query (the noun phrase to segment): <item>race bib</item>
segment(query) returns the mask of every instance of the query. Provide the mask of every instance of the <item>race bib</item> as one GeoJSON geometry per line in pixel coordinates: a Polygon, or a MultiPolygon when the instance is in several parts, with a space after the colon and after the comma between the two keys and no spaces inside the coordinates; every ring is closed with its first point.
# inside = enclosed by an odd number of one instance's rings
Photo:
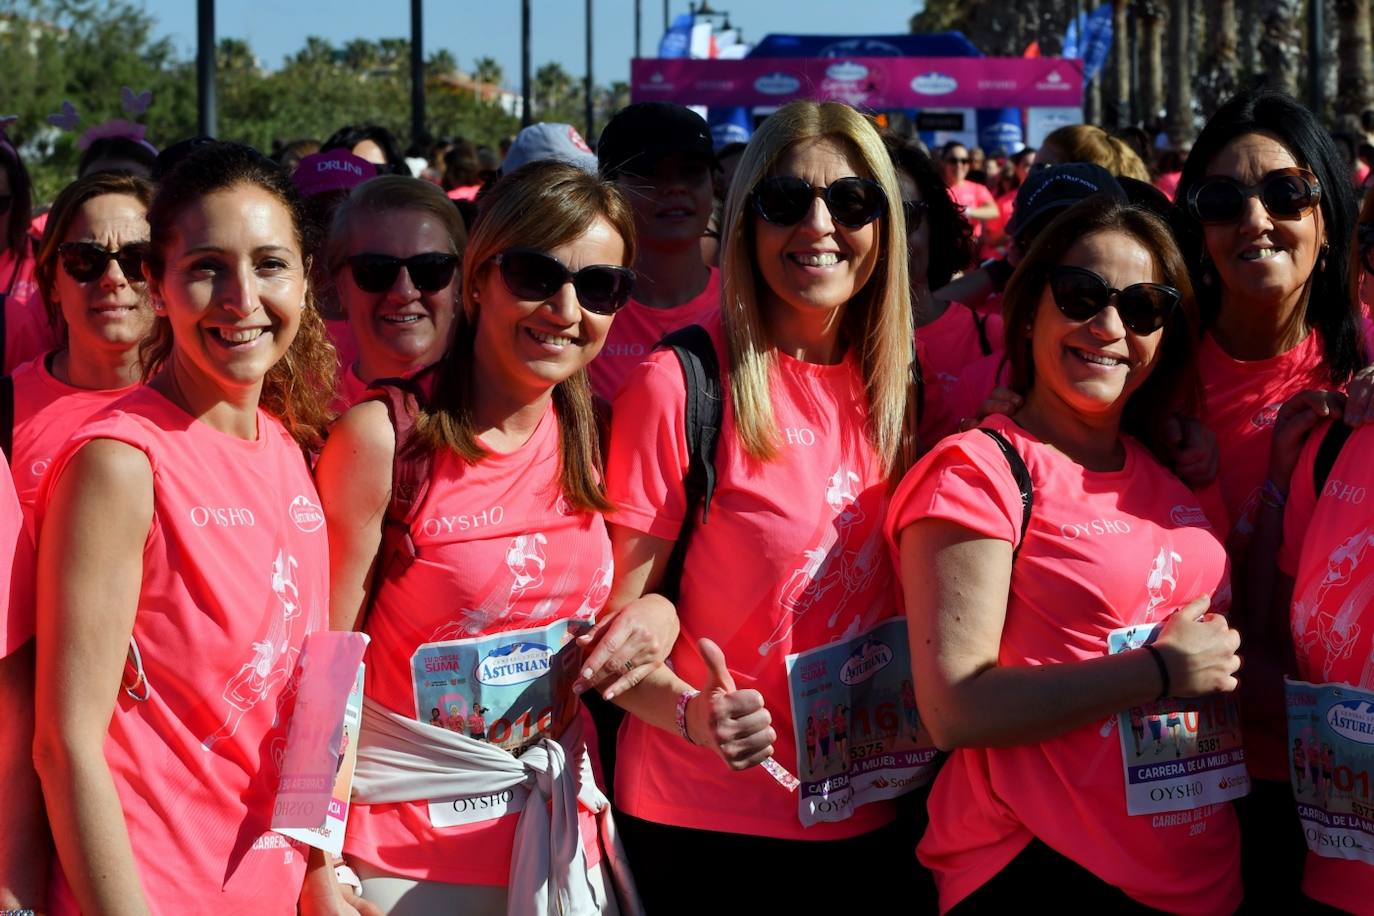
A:
{"type": "MultiPolygon", "coordinates": [[[[582,661],[581,647],[574,640],[590,627],[590,620],[560,620],[544,627],[420,645],[411,659],[416,719],[492,744],[517,756],[544,737],[558,738],[579,712],[579,700],[571,689],[582,661]]],[[[516,789],[491,795],[430,800],[430,823],[439,828],[494,819],[522,809],[528,790],[516,789]]]]}
{"type": "Polygon", "coordinates": [[[936,749],[920,720],[916,705],[905,619],[895,617],[846,642],[837,642],[785,657],[800,779],[799,818],[803,825],[844,820],[860,805],[898,796],[930,781],[936,749]]]}
{"type": "Polygon", "coordinates": [[[1374,864],[1374,801],[1371,797],[1371,771],[1374,767],[1374,693],[1350,686],[1330,684],[1320,685],[1285,679],[1288,717],[1290,777],[1308,848],[1317,855],[1374,864]]]}
{"type": "MultiPolygon", "coordinates": [[[[1235,703],[1228,694],[1199,699],[1168,698],[1119,712],[1117,722],[1123,760],[1128,815],[1140,815],[1189,810],[1242,797],[1249,792],[1250,784],[1235,703]]],[[[1107,635],[1110,655],[1138,648],[1155,640],[1161,625],[1155,624],[1116,629],[1107,635]]]]}

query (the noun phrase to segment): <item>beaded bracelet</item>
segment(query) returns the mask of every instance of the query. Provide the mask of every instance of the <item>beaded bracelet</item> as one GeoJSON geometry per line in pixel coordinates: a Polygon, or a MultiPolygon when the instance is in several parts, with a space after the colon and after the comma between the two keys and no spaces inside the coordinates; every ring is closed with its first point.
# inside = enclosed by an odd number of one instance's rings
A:
{"type": "Polygon", "coordinates": [[[676,727],[683,738],[695,745],[696,743],[691,737],[688,730],[686,716],[687,706],[691,699],[699,695],[700,691],[690,688],[680,693],[677,700],[675,716],[676,727]]]}

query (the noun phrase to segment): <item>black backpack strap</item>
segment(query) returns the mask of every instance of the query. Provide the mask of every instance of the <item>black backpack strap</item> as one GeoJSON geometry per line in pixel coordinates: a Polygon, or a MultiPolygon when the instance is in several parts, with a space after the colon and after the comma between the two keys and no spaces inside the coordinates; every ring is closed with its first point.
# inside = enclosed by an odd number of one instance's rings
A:
{"type": "Polygon", "coordinates": [[[1342,449],[1352,432],[1352,428],[1341,419],[1334,420],[1322,438],[1314,461],[1313,474],[1314,493],[1318,499],[1321,495],[1326,482],[1342,449]]]}
{"type": "Polygon", "coordinates": [[[981,353],[985,356],[989,355],[994,351],[990,340],[988,336],[986,327],[987,321],[986,317],[980,316],[976,309],[970,307],[968,308],[974,323],[981,353]]]}
{"type": "Polygon", "coordinates": [[[689,538],[697,523],[697,510],[699,506],[702,524],[706,523],[716,483],[715,457],[724,414],[723,393],[719,363],[714,344],[706,330],[698,325],[690,325],[668,334],[657,346],[671,348],[682,366],[685,384],[685,428],[689,457],[688,469],[684,482],[687,499],[686,513],[659,590],[676,601],[689,538]]]}
{"type": "MultiPolygon", "coordinates": [[[[8,463],[12,458],[13,430],[15,419],[15,404],[14,385],[12,377],[8,375],[0,378],[0,446],[8,463]]],[[[0,302],[1,309],[4,303],[0,302]]]]}
{"type": "Polygon", "coordinates": [[[1023,510],[1020,531],[1020,538],[1013,554],[1014,560],[1025,542],[1034,502],[1032,478],[1029,471],[1022,458],[1007,438],[997,431],[979,426],[978,431],[986,435],[994,441],[1005,457],[1020,492],[1023,510]]]}

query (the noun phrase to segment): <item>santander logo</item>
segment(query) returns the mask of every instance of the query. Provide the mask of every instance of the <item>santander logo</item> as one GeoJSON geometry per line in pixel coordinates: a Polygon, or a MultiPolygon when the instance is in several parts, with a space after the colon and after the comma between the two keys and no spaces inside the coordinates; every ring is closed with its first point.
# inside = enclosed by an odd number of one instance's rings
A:
{"type": "Polygon", "coordinates": [[[314,503],[306,496],[302,494],[295,497],[292,501],[288,510],[290,516],[294,524],[302,531],[306,533],[312,533],[318,530],[323,526],[325,519],[321,507],[314,503]]]}

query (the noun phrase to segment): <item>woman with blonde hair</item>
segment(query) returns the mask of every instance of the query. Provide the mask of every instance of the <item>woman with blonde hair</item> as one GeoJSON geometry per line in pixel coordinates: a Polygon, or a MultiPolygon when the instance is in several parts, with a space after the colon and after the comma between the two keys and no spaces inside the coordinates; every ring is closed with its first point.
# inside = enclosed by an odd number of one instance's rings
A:
{"type": "MultiPolygon", "coordinates": [[[[882,695],[899,696],[890,671],[850,684],[825,674],[854,656],[857,666],[905,656],[889,558],[880,534],[888,487],[911,461],[914,452],[913,331],[900,186],[881,137],[865,117],[841,103],[794,102],[768,117],[743,154],[723,219],[721,318],[705,329],[722,371],[724,396],[712,500],[700,506],[687,499],[688,438],[685,379],[672,353],[658,352],[637,368],[615,403],[606,476],[617,572],[611,605],[629,608],[674,592],[681,633],[670,660],[626,691],[614,685],[607,694],[632,714],[620,732],[615,789],[627,846],[650,912],[706,910],[727,899],[732,909],[818,905],[849,888],[772,877],[802,874],[885,874],[893,882],[916,865],[894,822],[897,794],[924,781],[920,750],[898,740],[888,763],[873,756],[874,748],[894,748],[883,732],[882,695]],[[838,703],[849,707],[851,758],[814,769],[804,750],[808,709],[838,703]],[[683,861],[720,864],[709,881],[682,882],[683,861]],[[690,527],[678,582],[665,575],[670,556],[690,527]]],[[[634,667],[639,660],[601,645],[587,664],[634,667]]]]}
{"type": "Polygon", "coordinates": [[[1126,142],[1095,125],[1077,124],[1058,128],[1045,137],[1036,155],[1036,168],[1074,162],[1084,162],[1099,165],[1118,178],[1125,177],[1149,183],[1152,179],[1149,170],[1138,154],[1126,142]]]}
{"type": "MultiPolygon", "coordinates": [[[[602,513],[611,509],[600,475],[600,453],[587,369],[632,290],[635,246],[632,211],[616,187],[570,165],[546,160],[506,175],[483,199],[464,268],[454,344],[433,375],[407,387],[408,395],[363,400],[335,424],[316,469],[331,547],[331,621],[334,629],[360,629],[371,635],[354,797],[344,849],[366,900],[389,913],[610,913],[633,908],[631,888],[612,889],[614,845],[608,802],[592,778],[579,703],[571,688],[581,662],[577,638],[594,623],[610,591],[613,558],[602,513]],[[449,729],[433,723],[433,708],[449,709],[449,729]],[[400,499],[409,499],[413,512],[397,512],[400,499]]],[[[333,874],[322,867],[311,880],[311,897],[341,902],[333,874]]]]}
{"type": "Polygon", "coordinates": [[[440,360],[452,339],[459,272],[467,236],[461,217],[453,203],[432,183],[404,176],[380,176],[356,186],[335,213],[325,253],[338,299],[348,321],[356,351],[356,360],[341,368],[339,382],[341,407],[352,406],[377,379],[410,376],[440,360]]]}

